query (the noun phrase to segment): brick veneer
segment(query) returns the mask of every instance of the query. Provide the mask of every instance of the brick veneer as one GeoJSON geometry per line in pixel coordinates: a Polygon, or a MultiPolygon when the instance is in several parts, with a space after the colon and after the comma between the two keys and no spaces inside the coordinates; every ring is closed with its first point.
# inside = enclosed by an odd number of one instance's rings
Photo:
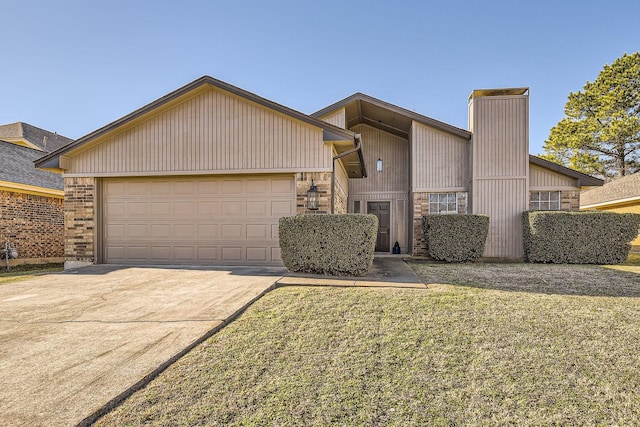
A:
{"type": "Polygon", "coordinates": [[[0,246],[4,247],[4,242],[10,242],[15,245],[18,252],[18,258],[35,258],[62,257],[64,253],[63,202],[61,198],[41,196],[5,191],[0,191],[0,246]]]}
{"type": "MultiPolygon", "coordinates": [[[[413,255],[419,257],[427,255],[426,248],[426,243],[423,232],[423,226],[422,217],[429,214],[429,193],[425,192],[417,192],[413,194],[413,255]]],[[[458,208],[460,213],[467,213],[467,198],[468,196],[466,192],[458,192],[458,208]]]]}
{"type": "Polygon", "coordinates": [[[580,205],[580,190],[571,190],[567,191],[561,191],[561,211],[568,211],[575,212],[579,211],[580,205]]]}
{"type": "Polygon", "coordinates": [[[316,172],[312,173],[296,173],[296,214],[324,214],[331,213],[331,172],[316,172]],[[319,206],[319,210],[307,210],[307,191],[310,189],[312,178],[318,190],[319,206]]]}
{"type": "Polygon", "coordinates": [[[94,248],[95,230],[94,206],[95,200],[95,180],[91,177],[75,177],[73,178],[65,178],[65,195],[64,218],[65,240],[65,256],[67,261],[94,262],[95,258],[94,248]]]}

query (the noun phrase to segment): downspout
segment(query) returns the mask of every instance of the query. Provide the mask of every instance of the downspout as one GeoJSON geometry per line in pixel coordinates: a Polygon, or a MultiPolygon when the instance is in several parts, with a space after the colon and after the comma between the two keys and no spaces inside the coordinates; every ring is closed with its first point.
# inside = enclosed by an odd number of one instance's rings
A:
{"type": "MultiPolygon", "coordinates": [[[[335,194],[335,164],[336,160],[361,150],[361,134],[354,134],[355,147],[337,155],[333,157],[332,162],[331,190],[331,214],[334,214],[335,194]]],[[[366,171],[365,174],[366,177],[366,171]]]]}

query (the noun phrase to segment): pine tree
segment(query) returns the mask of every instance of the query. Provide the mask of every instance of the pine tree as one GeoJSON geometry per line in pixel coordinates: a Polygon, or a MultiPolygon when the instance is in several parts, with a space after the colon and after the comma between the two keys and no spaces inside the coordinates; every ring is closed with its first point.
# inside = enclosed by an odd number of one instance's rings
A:
{"type": "Polygon", "coordinates": [[[605,65],[595,81],[586,83],[582,90],[575,93],[570,93],[565,108],[565,117],[551,129],[550,134],[544,145],[545,154],[543,158],[598,177],[610,179],[627,175],[640,170],[640,53],[636,52],[630,55],[625,54],[610,65],[605,65]]]}

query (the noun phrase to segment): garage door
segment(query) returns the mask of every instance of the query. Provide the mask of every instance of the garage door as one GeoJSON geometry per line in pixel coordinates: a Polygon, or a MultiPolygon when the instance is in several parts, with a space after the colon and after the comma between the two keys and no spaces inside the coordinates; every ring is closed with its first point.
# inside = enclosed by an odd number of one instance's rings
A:
{"type": "Polygon", "coordinates": [[[148,178],[132,178],[104,179],[102,189],[103,201],[102,256],[103,262],[117,264],[193,264],[214,265],[237,264],[276,264],[281,262],[278,240],[278,218],[295,214],[295,194],[293,176],[271,176],[148,178]]]}

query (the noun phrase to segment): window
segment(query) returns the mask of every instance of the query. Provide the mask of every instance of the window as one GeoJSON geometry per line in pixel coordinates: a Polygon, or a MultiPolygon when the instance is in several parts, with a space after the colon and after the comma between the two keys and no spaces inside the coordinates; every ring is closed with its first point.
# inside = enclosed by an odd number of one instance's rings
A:
{"type": "Polygon", "coordinates": [[[530,194],[530,203],[529,210],[561,210],[561,193],[558,191],[531,191],[530,194]]]}
{"type": "Polygon", "coordinates": [[[354,208],[353,212],[356,213],[361,213],[360,202],[361,201],[354,201],[354,208]]]}
{"type": "Polygon", "coordinates": [[[466,193],[429,193],[429,214],[447,214],[466,213],[466,193]]]}

